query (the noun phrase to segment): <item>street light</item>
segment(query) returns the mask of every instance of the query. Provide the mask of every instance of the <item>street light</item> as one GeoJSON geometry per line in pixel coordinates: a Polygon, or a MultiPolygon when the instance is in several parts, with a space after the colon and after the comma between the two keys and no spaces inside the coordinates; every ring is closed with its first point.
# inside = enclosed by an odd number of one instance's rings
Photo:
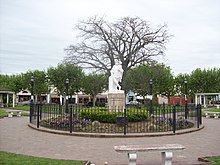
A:
{"type": "Polygon", "coordinates": [[[47,82],[47,89],[48,87],[47,92],[47,102],[49,105],[51,97],[50,91],[51,89],[50,82],[50,78],[47,74],[45,78],[47,82]]]}
{"type": "Polygon", "coordinates": [[[188,88],[188,84],[187,80],[184,80],[185,90],[185,119],[187,119],[188,115],[188,100],[187,96],[188,88]]]}
{"type": "Polygon", "coordinates": [[[33,101],[33,92],[34,80],[34,76],[31,76],[31,98],[33,101]]]}
{"type": "Polygon", "coordinates": [[[31,94],[30,107],[30,124],[32,121],[33,110],[34,98],[34,76],[31,76],[30,80],[31,82],[31,94]]]}
{"type": "Polygon", "coordinates": [[[153,100],[152,91],[152,80],[151,78],[149,84],[150,84],[149,88],[150,86],[150,115],[154,114],[153,113],[153,105],[152,98],[153,100]]]}
{"type": "Polygon", "coordinates": [[[66,108],[65,113],[68,113],[68,102],[69,88],[69,79],[67,77],[66,82],[66,108]]]}

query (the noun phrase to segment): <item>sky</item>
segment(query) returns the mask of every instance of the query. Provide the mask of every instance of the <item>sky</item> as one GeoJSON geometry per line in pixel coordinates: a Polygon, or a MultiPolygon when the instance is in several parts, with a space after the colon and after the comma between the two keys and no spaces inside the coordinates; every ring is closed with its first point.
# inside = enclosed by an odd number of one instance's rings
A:
{"type": "Polygon", "coordinates": [[[150,22],[152,27],[156,27],[165,23],[168,25],[168,32],[172,37],[166,46],[167,47],[164,58],[158,58],[158,61],[170,66],[174,75],[181,73],[189,73],[198,68],[204,69],[220,68],[220,0],[125,0],[35,0],[0,0],[0,74],[18,74],[23,73],[29,70],[46,70],[51,66],[56,67],[59,62],[60,64],[66,55],[64,49],[70,45],[79,42],[76,31],[74,28],[78,21],[83,19],[85,20],[96,15],[101,16],[105,16],[107,21],[114,22],[123,17],[127,16],[140,18],[150,22]]]}

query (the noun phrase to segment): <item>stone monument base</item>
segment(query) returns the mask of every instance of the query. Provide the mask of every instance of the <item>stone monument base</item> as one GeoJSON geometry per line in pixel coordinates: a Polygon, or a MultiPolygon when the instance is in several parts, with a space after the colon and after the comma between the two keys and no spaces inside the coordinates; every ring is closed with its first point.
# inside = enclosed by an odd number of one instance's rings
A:
{"type": "Polygon", "coordinates": [[[124,111],[125,105],[125,95],[123,90],[118,90],[120,91],[110,91],[108,94],[108,108],[110,112],[115,112],[113,111],[119,112],[121,111],[122,112],[124,111]]]}

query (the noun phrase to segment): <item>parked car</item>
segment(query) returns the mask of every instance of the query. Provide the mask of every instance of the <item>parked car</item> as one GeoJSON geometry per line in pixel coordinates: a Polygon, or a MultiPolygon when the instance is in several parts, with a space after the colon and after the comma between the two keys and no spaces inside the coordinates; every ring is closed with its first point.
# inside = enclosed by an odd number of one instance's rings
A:
{"type": "Polygon", "coordinates": [[[137,101],[131,101],[129,102],[125,105],[130,106],[141,106],[143,104],[137,101]]]}
{"type": "Polygon", "coordinates": [[[87,102],[89,103],[84,103],[82,106],[88,107],[92,107],[93,105],[93,103],[91,102],[87,102]]]}

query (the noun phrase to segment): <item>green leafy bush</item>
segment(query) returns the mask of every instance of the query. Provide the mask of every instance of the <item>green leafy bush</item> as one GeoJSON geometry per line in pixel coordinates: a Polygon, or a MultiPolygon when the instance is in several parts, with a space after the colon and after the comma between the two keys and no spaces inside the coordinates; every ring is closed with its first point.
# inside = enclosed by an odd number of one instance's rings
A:
{"type": "Polygon", "coordinates": [[[114,112],[110,113],[107,113],[102,111],[98,111],[92,112],[84,111],[86,112],[81,112],[81,115],[80,113],[81,118],[90,119],[92,121],[98,121],[104,123],[115,123],[117,115],[119,114],[114,112]]]}
{"type": "MultiPolygon", "coordinates": [[[[108,112],[101,110],[97,110],[93,111],[85,111],[80,113],[81,118],[90,119],[92,121],[98,121],[102,123],[116,123],[116,118],[119,116],[124,116],[124,113],[122,112],[108,112]]],[[[146,111],[139,111],[138,113],[134,111],[128,111],[127,113],[127,117],[129,122],[137,122],[142,121],[146,119],[147,119],[148,115],[147,115],[146,111]]]]}

